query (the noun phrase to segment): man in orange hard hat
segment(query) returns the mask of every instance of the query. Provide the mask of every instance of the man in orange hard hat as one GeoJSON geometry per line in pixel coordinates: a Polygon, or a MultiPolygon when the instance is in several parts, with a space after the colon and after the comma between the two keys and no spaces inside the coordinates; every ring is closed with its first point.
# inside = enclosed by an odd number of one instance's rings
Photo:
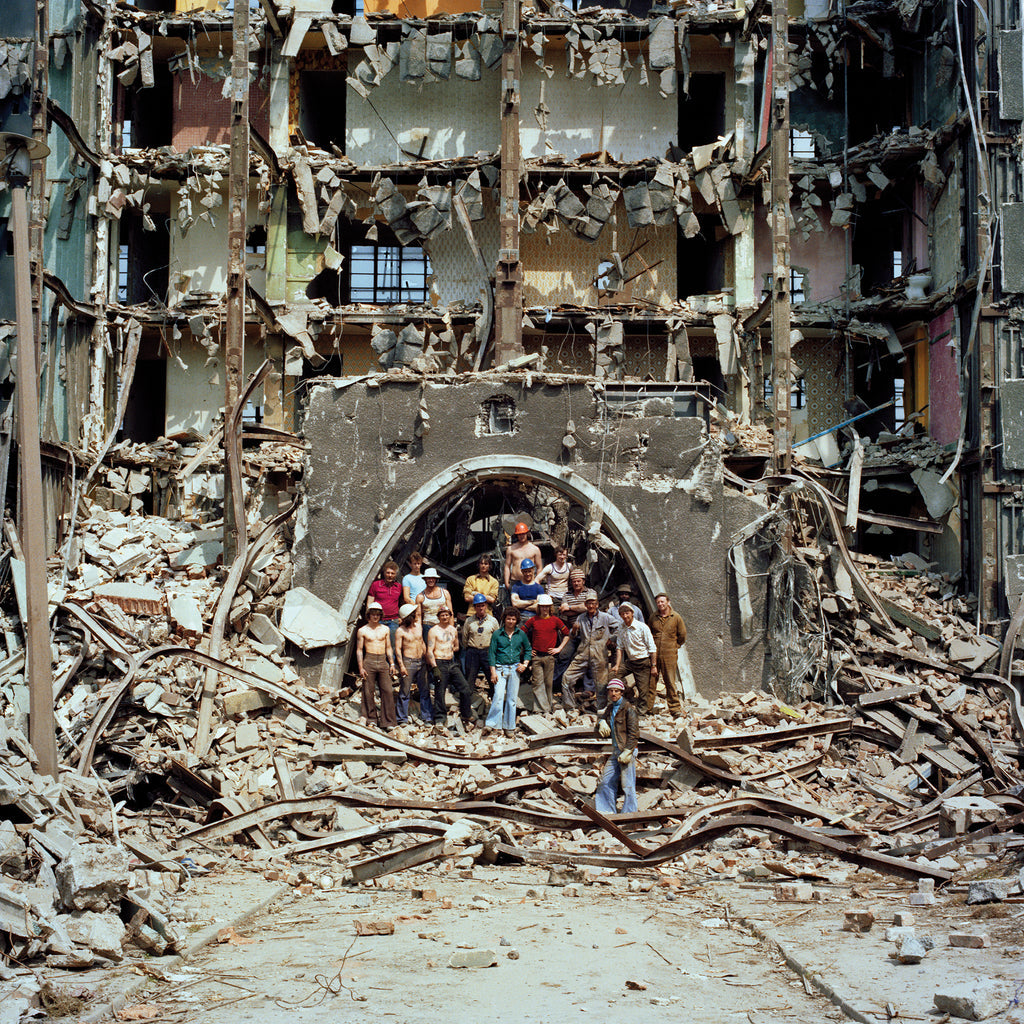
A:
{"type": "Polygon", "coordinates": [[[543,557],[538,546],[531,540],[529,527],[526,522],[519,521],[515,527],[512,541],[507,545],[504,572],[504,584],[507,590],[511,588],[511,584],[523,581],[522,562],[526,559],[531,559],[535,565],[543,564],[543,557]]]}

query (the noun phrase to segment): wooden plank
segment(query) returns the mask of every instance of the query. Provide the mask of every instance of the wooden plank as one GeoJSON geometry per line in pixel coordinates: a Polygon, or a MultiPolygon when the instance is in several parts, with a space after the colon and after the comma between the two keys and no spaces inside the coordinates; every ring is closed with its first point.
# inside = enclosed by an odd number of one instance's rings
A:
{"type": "Polygon", "coordinates": [[[878,595],[879,600],[891,618],[929,641],[938,642],[942,637],[941,630],[883,595],[878,595]]]}
{"type": "Polygon", "coordinates": [[[848,493],[848,500],[845,519],[845,525],[847,530],[855,531],[857,527],[861,485],[861,478],[865,452],[862,440],[854,433],[854,451],[850,461],[850,471],[848,493]]]}
{"type": "Polygon", "coordinates": [[[363,749],[351,747],[330,747],[310,754],[310,760],[318,763],[333,764],[355,761],[371,764],[390,763],[399,764],[404,763],[407,759],[406,755],[400,751],[377,749],[363,749]]]}
{"type": "Polygon", "coordinates": [[[877,691],[867,694],[860,695],[858,699],[858,707],[863,708],[871,708],[895,701],[904,700],[918,696],[923,691],[924,687],[920,685],[906,685],[877,691]]]}
{"type": "Polygon", "coordinates": [[[445,839],[439,838],[417,844],[354,863],[349,866],[354,881],[359,882],[441,859],[445,856],[445,839]]]}

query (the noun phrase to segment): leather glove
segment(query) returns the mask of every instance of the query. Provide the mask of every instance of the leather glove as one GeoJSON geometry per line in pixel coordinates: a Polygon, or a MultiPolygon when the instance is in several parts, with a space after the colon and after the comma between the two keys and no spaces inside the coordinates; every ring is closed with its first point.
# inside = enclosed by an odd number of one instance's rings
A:
{"type": "Polygon", "coordinates": [[[624,766],[630,764],[633,759],[633,750],[627,750],[620,753],[618,758],[619,763],[624,766]]]}
{"type": "Polygon", "coordinates": [[[439,683],[441,680],[441,673],[439,667],[433,665],[430,670],[432,677],[434,681],[439,683]]]}
{"type": "Polygon", "coordinates": [[[598,732],[600,737],[605,738],[609,738],[611,734],[611,728],[607,721],[601,720],[598,726],[598,732]]]}

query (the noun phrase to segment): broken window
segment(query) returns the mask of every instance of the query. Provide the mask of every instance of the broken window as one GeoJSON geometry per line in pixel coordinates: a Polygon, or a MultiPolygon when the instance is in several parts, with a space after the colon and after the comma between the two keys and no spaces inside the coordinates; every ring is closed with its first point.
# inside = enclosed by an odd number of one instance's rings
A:
{"type": "MultiPolygon", "coordinates": [[[[793,382],[790,395],[790,408],[796,410],[805,408],[807,398],[804,378],[800,377],[793,382]]],[[[773,408],[772,400],[774,392],[771,375],[766,373],[763,378],[763,399],[765,407],[773,408]]]]}
{"type": "Polygon", "coordinates": [[[480,433],[490,435],[511,434],[515,433],[515,414],[516,408],[515,401],[511,396],[503,394],[488,399],[482,403],[482,414],[480,420],[480,433]]]}
{"type": "MultiPolygon", "coordinates": [[[[807,271],[803,268],[790,267],[790,304],[802,304],[807,300],[806,287],[807,271]]],[[[771,274],[766,272],[763,276],[763,281],[761,293],[761,302],[771,296],[771,274]]]]}
{"type": "Polygon", "coordinates": [[[352,246],[349,260],[350,286],[350,301],[386,305],[405,303],[425,304],[428,300],[431,269],[429,257],[421,247],[413,245],[402,246],[396,245],[361,244],[352,246]]]}

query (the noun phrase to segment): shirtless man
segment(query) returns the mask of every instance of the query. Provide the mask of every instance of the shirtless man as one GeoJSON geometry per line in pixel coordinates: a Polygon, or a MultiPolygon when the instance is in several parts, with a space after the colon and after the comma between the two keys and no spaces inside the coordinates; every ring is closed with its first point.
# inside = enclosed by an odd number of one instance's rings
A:
{"type": "Polygon", "coordinates": [[[433,683],[433,717],[435,728],[443,730],[447,719],[445,699],[449,682],[453,685],[458,694],[461,719],[468,728],[472,726],[471,690],[460,668],[455,656],[459,648],[459,631],[453,624],[452,610],[445,606],[438,610],[438,623],[430,629],[427,638],[426,658],[429,666],[427,676],[433,683]]]}
{"type": "Polygon", "coordinates": [[[395,667],[388,626],[381,622],[382,609],[380,603],[372,602],[367,609],[368,622],[358,630],[356,651],[359,674],[362,684],[361,716],[367,722],[376,724],[388,732],[396,726],[394,697],[391,679],[395,667]],[[381,710],[378,717],[374,689],[379,689],[380,694],[381,710]]]}
{"type": "Polygon", "coordinates": [[[400,607],[401,621],[396,634],[395,651],[401,684],[396,703],[397,721],[399,725],[407,723],[409,705],[412,687],[415,682],[419,694],[421,714],[424,722],[430,724],[434,720],[425,673],[425,647],[421,629],[417,622],[417,606],[407,603],[400,607]]]}
{"type": "Polygon", "coordinates": [[[544,564],[540,549],[530,538],[529,528],[525,522],[518,522],[515,527],[513,541],[507,546],[504,573],[504,584],[506,588],[510,588],[512,583],[522,580],[521,564],[524,559],[531,559],[535,564],[544,564]]]}

